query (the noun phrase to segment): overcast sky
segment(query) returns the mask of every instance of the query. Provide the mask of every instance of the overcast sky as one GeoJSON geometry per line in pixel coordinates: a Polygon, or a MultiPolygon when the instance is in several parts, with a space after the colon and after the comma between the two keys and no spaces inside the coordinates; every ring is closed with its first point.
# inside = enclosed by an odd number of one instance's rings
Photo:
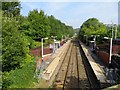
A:
{"type": "Polygon", "coordinates": [[[72,28],[79,28],[82,23],[88,19],[93,17],[98,19],[99,21],[104,23],[105,24],[116,23],[118,24],[118,1],[120,0],[108,0],[110,1],[106,0],[102,1],[102,0],[100,1],[98,0],[98,2],[94,2],[94,0],[88,1],[90,0],[85,1],[75,2],[77,0],[71,1],[68,2],[68,0],[66,1],[67,0],[62,1],[62,2],[58,0],[57,2],[54,0],[52,0],[48,2],[48,0],[43,0],[47,2],[42,2],[41,0],[37,1],[39,0],[35,1],[31,1],[27,2],[28,1],[24,2],[23,1],[21,2],[22,10],[21,8],[21,13],[23,16],[27,16],[29,11],[35,9],[42,10],[48,15],[52,15],[56,18],[60,20],[66,24],[72,26],[74,27],[72,28]]]}

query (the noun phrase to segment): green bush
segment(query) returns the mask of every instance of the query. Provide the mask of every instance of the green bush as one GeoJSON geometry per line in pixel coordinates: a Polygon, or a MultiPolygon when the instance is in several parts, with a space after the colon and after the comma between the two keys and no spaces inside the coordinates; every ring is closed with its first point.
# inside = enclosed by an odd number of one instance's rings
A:
{"type": "Polygon", "coordinates": [[[5,89],[3,88],[8,88],[11,84],[12,82],[8,77],[10,73],[8,72],[2,72],[2,88],[5,89]]]}
{"type": "Polygon", "coordinates": [[[32,40],[34,41],[30,44],[32,45],[29,47],[33,49],[34,48],[41,47],[41,42],[39,42],[32,40]]]}
{"type": "Polygon", "coordinates": [[[20,69],[13,70],[8,73],[9,72],[5,72],[3,75],[3,88],[32,88],[35,84],[37,81],[38,80],[32,77],[34,77],[35,69],[35,60],[34,62],[28,63],[22,68],[20,69]]]}
{"type": "Polygon", "coordinates": [[[29,43],[29,47],[30,49],[33,48],[31,49],[36,48],[41,46],[41,42],[36,41],[34,40],[29,36],[25,36],[29,43]]]}
{"type": "Polygon", "coordinates": [[[23,35],[25,34],[20,33],[20,31],[18,29],[18,22],[14,20],[16,19],[12,18],[2,18],[2,67],[3,69],[1,70],[6,71],[10,71],[15,69],[21,67],[21,64],[25,62],[26,57],[28,57],[29,49],[29,43],[25,36],[23,35]]]}

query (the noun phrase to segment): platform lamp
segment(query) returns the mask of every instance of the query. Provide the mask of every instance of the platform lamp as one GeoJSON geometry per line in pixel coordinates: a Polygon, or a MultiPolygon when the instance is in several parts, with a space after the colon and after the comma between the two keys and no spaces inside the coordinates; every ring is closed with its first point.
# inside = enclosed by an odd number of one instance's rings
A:
{"type": "Polygon", "coordinates": [[[46,38],[42,38],[41,40],[42,44],[42,63],[44,63],[44,59],[43,50],[43,40],[46,39],[44,40],[48,39],[47,36],[46,38]]]}
{"type": "Polygon", "coordinates": [[[112,41],[114,37],[113,34],[114,36],[113,31],[113,25],[114,25],[112,21],[111,20],[112,24],[112,38],[110,38],[110,53],[109,60],[109,64],[111,64],[111,60],[112,52],[112,41]]]}
{"type": "Polygon", "coordinates": [[[56,42],[55,38],[58,36],[50,36],[52,37],[54,41],[53,48],[53,53],[55,53],[55,40],[56,42]]]}
{"type": "Polygon", "coordinates": [[[111,60],[112,52],[112,38],[110,38],[110,53],[109,60],[109,64],[111,64],[111,60]]]}
{"type": "Polygon", "coordinates": [[[101,35],[94,35],[94,50],[96,46],[96,42],[97,40],[95,39],[101,35]]]}
{"type": "Polygon", "coordinates": [[[109,59],[109,64],[111,64],[111,60],[112,50],[112,42],[113,38],[104,37],[104,39],[106,39],[110,40],[110,46],[109,59]]]}

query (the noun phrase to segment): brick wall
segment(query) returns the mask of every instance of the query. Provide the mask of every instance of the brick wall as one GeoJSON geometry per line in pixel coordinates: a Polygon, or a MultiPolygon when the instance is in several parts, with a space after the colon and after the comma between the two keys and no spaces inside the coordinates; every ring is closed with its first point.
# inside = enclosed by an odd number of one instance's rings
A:
{"type": "Polygon", "coordinates": [[[109,54],[107,52],[103,51],[98,51],[96,52],[99,58],[100,57],[103,61],[105,64],[109,64],[109,54]]]}
{"type": "Polygon", "coordinates": [[[120,45],[114,45],[112,48],[112,53],[115,54],[120,53],[120,45]]]}

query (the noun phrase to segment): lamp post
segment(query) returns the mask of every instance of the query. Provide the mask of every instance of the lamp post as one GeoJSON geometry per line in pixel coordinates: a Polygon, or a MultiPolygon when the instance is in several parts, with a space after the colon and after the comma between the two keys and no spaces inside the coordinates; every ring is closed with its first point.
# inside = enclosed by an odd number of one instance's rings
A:
{"type": "Polygon", "coordinates": [[[56,42],[55,38],[58,36],[50,36],[52,37],[54,41],[53,48],[53,53],[55,53],[55,40],[56,42]]]}
{"type": "Polygon", "coordinates": [[[110,40],[110,49],[109,53],[110,51],[109,58],[109,64],[111,64],[111,60],[112,50],[112,42],[113,38],[104,37],[104,39],[106,39],[110,40]]]}
{"type": "Polygon", "coordinates": [[[43,61],[43,38],[41,39],[42,45],[42,63],[43,61]]]}
{"type": "Polygon", "coordinates": [[[95,35],[93,39],[94,41],[94,46],[93,50],[95,50],[96,42],[96,37],[95,35]]]}
{"type": "Polygon", "coordinates": [[[43,39],[45,39],[45,40],[49,38],[43,38],[41,39],[42,45],[42,63],[44,63],[44,59],[43,50],[43,39]]]}
{"type": "Polygon", "coordinates": [[[111,60],[112,52],[112,40],[114,39],[113,32],[113,21],[112,24],[112,38],[110,38],[110,53],[109,60],[109,64],[111,64],[111,60]]]}
{"type": "Polygon", "coordinates": [[[94,38],[94,50],[96,46],[96,37],[99,37],[101,35],[95,35],[94,38]]]}
{"type": "Polygon", "coordinates": [[[112,52],[112,38],[110,38],[110,53],[109,60],[109,64],[111,64],[111,60],[112,52]]]}

